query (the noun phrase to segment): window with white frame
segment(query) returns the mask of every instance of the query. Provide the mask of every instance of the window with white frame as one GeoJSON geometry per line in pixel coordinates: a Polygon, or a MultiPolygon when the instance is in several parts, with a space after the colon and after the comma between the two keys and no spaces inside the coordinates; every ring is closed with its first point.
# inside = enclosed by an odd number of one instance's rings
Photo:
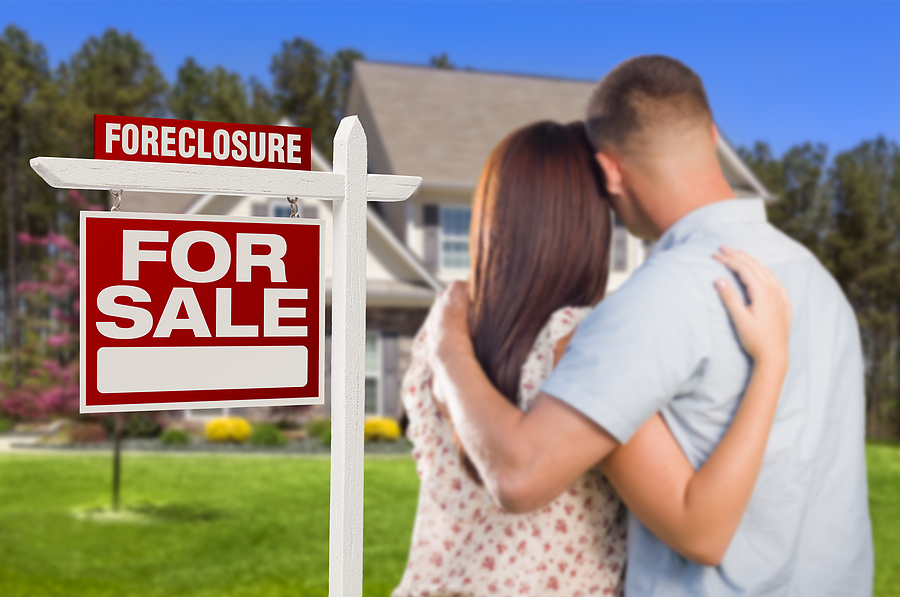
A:
{"type": "Polygon", "coordinates": [[[381,368],[379,344],[379,333],[368,331],[366,334],[365,357],[365,415],[378,415],[381,411],[380,388],[380,374],[381,368]]]}
{"type": "Polygon", "coordinates": [[[441,232],[440,255],[441,267],[445,269],[464,270],[470,267],[469,245],[469,232],[471,217],[471,206],[456,206],[442,205],[440,212],[440,228],[441,232]]]}

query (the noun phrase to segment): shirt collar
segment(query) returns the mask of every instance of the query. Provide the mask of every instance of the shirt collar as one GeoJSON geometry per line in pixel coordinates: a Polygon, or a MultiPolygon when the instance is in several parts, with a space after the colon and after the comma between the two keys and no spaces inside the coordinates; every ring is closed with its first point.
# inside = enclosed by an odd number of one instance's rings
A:
{"type": "Polygon", "coordinates": [[[695,232],[702,229],[714,227],[720,224],[747,223],[763,223],[767,221],[765,205],[761,198],[742,198],[725,200],[706,205],[691,212],[684,216],[669,228],[654,245],[653,253],[665,250],[683,242],[695,232]]]}

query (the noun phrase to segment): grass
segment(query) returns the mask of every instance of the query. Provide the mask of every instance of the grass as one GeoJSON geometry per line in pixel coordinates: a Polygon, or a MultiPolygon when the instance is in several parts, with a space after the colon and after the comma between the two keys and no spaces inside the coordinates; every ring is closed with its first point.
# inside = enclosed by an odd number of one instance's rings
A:
{"type": "MultiPolygon", "coordinates": [[[[122,500],[131,515],[119,520],[101,512],[108,503],[110,457],[99,455],[0,455],[0,594],[4,597],[152,597],[234,597],[327,596],[328,565],[328,492],[329,460],[318,457],[125,455],[122,500]]],[[[413,462],[407,457],[366,458],[366,500],[364,548],[364,596],[387,596],[399,580],[406,559],[418,488],[413,462]]],[[[900,446],[873,445],[868,448],[871,511],[875,536],[877,597],[900,597],[900,446]]]]}
{"type": "MultiPolygon", "coordinates": [[[[0,455],[0,594],[5,597],[104,596],[225,597],[326,596],[328,572],[329,460],[318,457],[202,456],[126,455],[123,461],[122,503],[133,510],[124,520],[94,514],[108,505],[110,457],[97,455],[0,455]]],[[[405,564],[419,484],[409,457],[384,457],[366,459],[366,511],[364,545],[364,595],[385,597],[397,583],[405,564]]]]}
{"type": "Polygon", "coordinates": [[[869,445],[868,450],[868,467],[870,510],[873,528],[876,558],[875,595],[879,597],[900,597],[900,445],[869,445]]]}

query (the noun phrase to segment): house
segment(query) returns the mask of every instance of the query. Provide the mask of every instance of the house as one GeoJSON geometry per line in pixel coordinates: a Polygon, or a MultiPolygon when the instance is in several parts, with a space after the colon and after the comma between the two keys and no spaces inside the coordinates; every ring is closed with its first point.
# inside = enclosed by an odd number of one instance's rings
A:
{"type": "MultiPolygon", "coordinates": [[[[409,360],[412,341],[439,289],[451,280],[466,278],[469,265],[468,236],[472,197],[483,163],[494,146],[512,130],[545,118],[561,122],[581,120],[594,82],[359,61],[354,66],[345,112],[358,115],[367,134],[369,172],[423,176],[423,184],[410,200],[402,203],[371,203],[368,209],[366,382],[366,413],[399,416],[399,385],[409,360]]],[[[286,198],[154,195],[133,193],[123,201],[123,210],[266,216],[290,215],[286,198]]],[[[630,236],[619,221],[614,226],[609,289],[613,292],[646,257],[650,245],[630,236]]],[[[721,135],[717,151],[726,177],[738,197],[770,197],[768,192],[721,135]]],[[[323,218],[326,222],[326,279],[331,280],[331,202],[301,197],[301,216],[323,218]]],[[[313,147],[312,169],[330,171],[330,161],[313,147]]],[[[326,307],[326,372],[330,366],[330,307],[326,307]]],[[[330,305],[330,282],[326,282],[326,305],[330,305]]]]}

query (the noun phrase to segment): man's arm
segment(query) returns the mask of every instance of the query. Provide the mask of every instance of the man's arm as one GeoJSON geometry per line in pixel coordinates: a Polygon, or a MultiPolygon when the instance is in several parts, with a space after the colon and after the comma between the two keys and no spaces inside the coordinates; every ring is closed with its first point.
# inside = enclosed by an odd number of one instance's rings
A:
{"type": "Polygon", "coordinates": [[[611,453],[619,444],[611,435],[575,409],[546,393],[540,394],[531,410],[525,413],[506,400],[490,382],[474,355],[467,323],[468,299],[465,285],[457,281],[439,296],[426,324],[429,361],[433,369],[433,393],[446,404],[458,435],[494,499],[506,510],[514,513],[532,511],[550,502],[567,488],[584,472],[611,453]]]}

